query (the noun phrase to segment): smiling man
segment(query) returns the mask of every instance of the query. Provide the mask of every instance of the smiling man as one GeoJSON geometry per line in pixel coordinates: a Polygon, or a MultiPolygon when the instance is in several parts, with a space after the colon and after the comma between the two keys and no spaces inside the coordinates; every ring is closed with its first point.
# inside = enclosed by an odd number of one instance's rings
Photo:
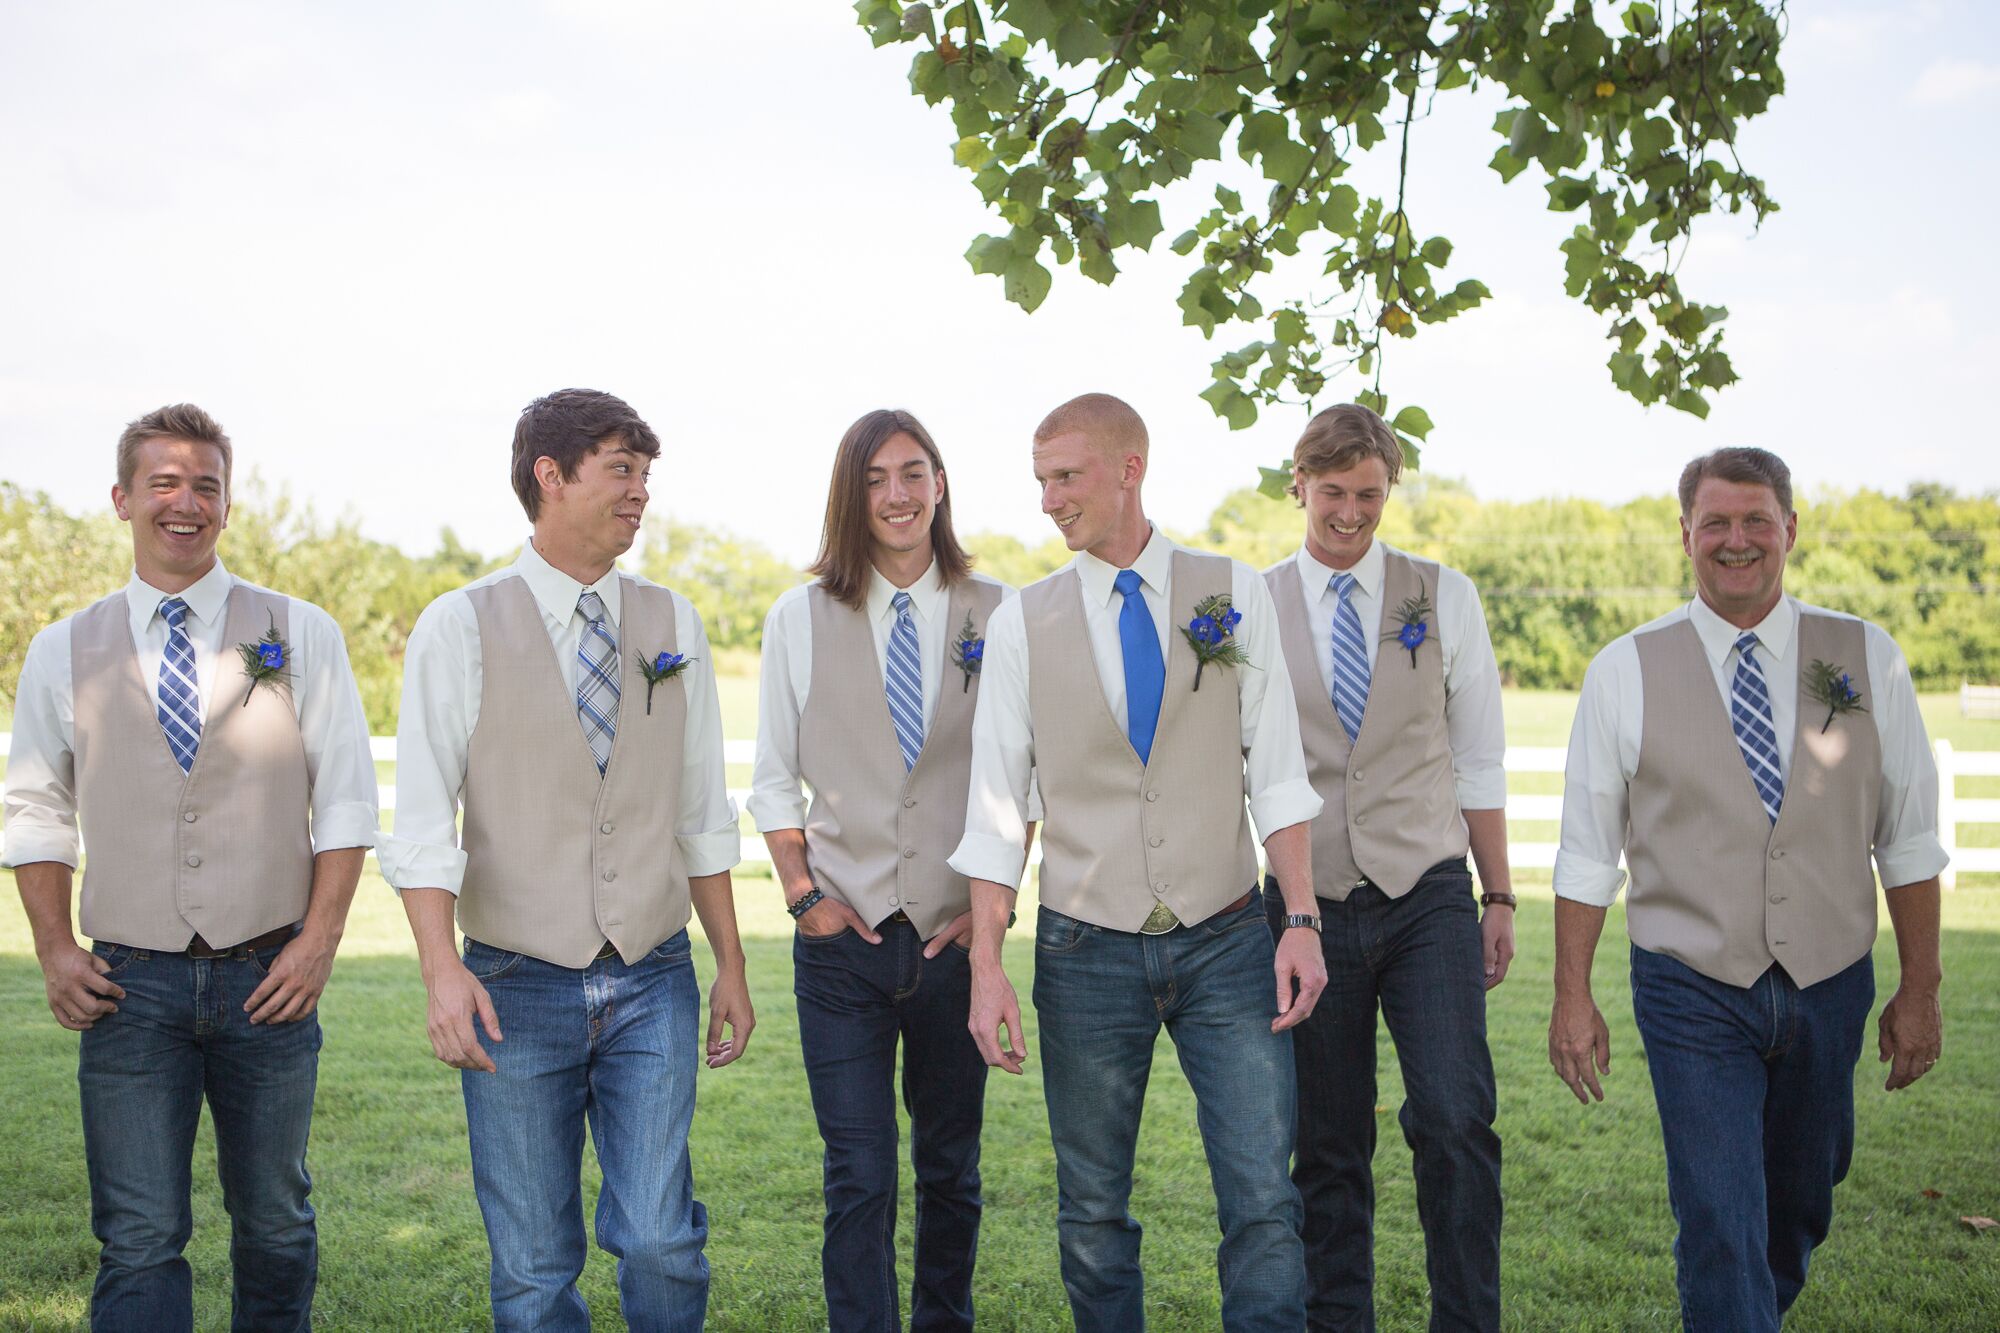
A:
{"type": "Polygon", "coordinates": [[[1880,1015],[1878,1045],[1890,1092],[1917,1081],[1938,1061],[1941,1043],[1938,876],[1948,861],[1937,838],[1937,776],[1903,654],[1880,627],[1785,596],[1781,582],[1798,527],[1787,465],[1761,448],[1725,448],[1693,460],[1680,477],[1681,531],[1698,592],[1697,599],[1611,643],[1588,669],[1570,744],[1555,882],[1557,959],[1548,1053],[1558,1075],[1587,1106],[1610,1069],[1608,1028],[1590,993],[1591,959],[1628,864],[1632,1000],[1663,1128],[1683,1324],[1694,1331],[1775,1332],[1804,1285],[1811,1252],[1829,1234],[1834,1188],[1847,1172],[1854,1141],[1853,1076],[1875,990],[1871,951],[1877,931],[1876,871],[1884,885],[1901,964],[1898,990],[1880,1015]]]}
{"type": "Polygon", "coordinates": [[[705,1209],[694,1198],[687,1139],[693,1113],[700,1005],[686,923],[697,912],[716,962],[705,1058],[712,1069],[740,1057],[753,1025],[728,871],[740,857],[735,808],[727,793],[718,697],[703,623],[685,597],[615,569],[638,533],[659,438],[622,399],[572,388],[535,400],[520,415],[513,442],[512,483],[534,530],[514,565],[440,598],[424,611],[409,639],[398,744],[398,811],[381,860],[412,924],[429,999],[427,1027],[436,1058],[462,1071],[474,1183],[490,1242],[492,1315],[498,1330],[587,1330],[591,1317],[575,1285],[587,1254],[578,1187],[586,1121],[603,1171],[595,1228],[598,1245],[616,1258],[623,1316],[634,1329],[697,1330],[703,1322],[708,1284],[705,1209]]]}
{"type": "Polygon", "coordinates": [[[367,726],[338,626],[319,608],[233,578],[214,553],[230,512],[231,440],[204,410],[179,403],[132,421],[118,443],[113,508],[132,528],[133,576],[125,588],[41,632],[30,645],[17,691],[6,789],[6,865],[14,868],[56,1021],[81,1033],[78,1074],[94,1231],[102,1247],[89,1316],[93,1330],[191,1329],[191,1153],[204,1099],[211,1110],[234,1268],[233,1327],[301,1331],[309,1326],[317,1269],[316,1226],[305,1159],[321,1036],[316,1012],[377,818],[367,726]],[[71,926],[71,884],[82,825],[91,838],[78,922],[94,946],[80,948],[71,926]]]}
{"type": "Polygon", "coordinates": [[[1309,824],[1322,805],[1309,784],[1271,597],[1254,569],[1175,545],[1147,521],[1140,496],[1150,454],[1144,423],[1125,402],[1093,393],[1057,407],[1036,429],[1032,457],[1044,509],[1076,556],[1065,568],[1000,605],[990,622],[964,837],[949,863],[972,881],[972,1030],[987,1063],[1019,1075],[1028,1056],[1016,994],[1002,967],[1001,948],[1023,870],[1032,770],[1046,804],[1034,992],[1043,1052],[1043,1081],[1056,1157],[1061,1271],[1078,1330],[1131,1333],[1145,1325],[1139,1225],[1128,1209],[1140,1116],[1159,1029],[1171,1036],[1194,1095],[1219,1213],[1223,1327],[1229,1330],[1298,1330],[1304,1322],[1299,1196],[1287,1175],[1295,1122],[1291,1029],[1310,1014],[1325,981],[1309,860],[1309,824]],[[1275,948],[1258,897],[1254,817],[1289,913],[1275,948]]]}

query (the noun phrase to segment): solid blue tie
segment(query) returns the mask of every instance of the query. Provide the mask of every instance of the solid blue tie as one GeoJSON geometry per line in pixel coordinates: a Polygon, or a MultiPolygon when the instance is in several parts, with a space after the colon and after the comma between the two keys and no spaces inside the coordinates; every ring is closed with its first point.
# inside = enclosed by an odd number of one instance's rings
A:
{"type": "Polygon", "coordinates": [[[1134,570],[1119,570],[1114,585],[1124,600],[1118,621],[1125,679],[1129,739],[1142,764],[1147,763],[1156,730],[1165,682],[1165,666],[1155,625],[1141,593],[1141,578],[1134,570]]]}
{"type": "Polygon", "coordinates": [[[1783,798],[1783,780],[1769,694],[1761,668],[1753,654],[1759,642],[1754,632],[1744,632],[1735,643],[1739,658],[1731,689],[1731,714],[1733,730],[1763,807],[1771,823],[1776,823],[1783,798]]]}
{"type": "Polygon", "coordinates": [[[1340,721],[1351,745],[1357,740],[1370,688],[1372,667],[1368,646],[1357,614],[1350,600],[1358,580],[1350,573],[1335,573],[1330,581],[1337,600],[1332,622],[1333,701],[1340,721]]]}
{"type": "Polygon", "coordinates": [[[897,591],[891,598],[897,617],[889,638],[885,674],[885,692],[900,751],[907,771],[913,768],[923,747],[922,693],[918,642],[911,610],[911,598],[907,592],[897,591]]]}
{"type": "Polygon", "coordinates": [[[198,749],[202,728],[195,661],[185,624],[188,607],[181,598],[171,597],[162,601],[159,609],[169,628],[165,652],[161,661],[157,690],[158,699],[157,716],[175,758],[184,773],[190,771],[198,749]]]}

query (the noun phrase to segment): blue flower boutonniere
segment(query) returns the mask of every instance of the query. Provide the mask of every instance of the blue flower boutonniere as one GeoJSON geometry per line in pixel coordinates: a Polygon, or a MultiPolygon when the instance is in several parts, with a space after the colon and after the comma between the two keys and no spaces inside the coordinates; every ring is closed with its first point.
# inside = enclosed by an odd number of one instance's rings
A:
{"type": "Polygon", "coordinates": [[[288,682],[291,652],[289,645],[276,629],[274,615],[272,615],[269,630],[259,641],[237,644],[249,682],[242,705],[247,707],[254,689],[261,682],[288,682]]]}
{"type": "Polygon", "coordinates": [[[657,684],[674,678],[684,672],[694,659],[676,653],[660,652],[649,658],[643,655],[638,658],[638,667],[647,684],[646,713],[650,715],[653,690],[657,684]]]}
{"type": "Polygon", "coordinates": [[[1827,707],[1828,713],[1819,731],[1823,734],[1836,716],[1852,712],[1866,712],[1861,695],[1853,686],[1850,674],[1837,665],[1815,658],[1808,666],[1807,690],[1810,697],[1819,704],[1827,707]]]}
{"type": "Polygon", "coordinates": [[[1180,630],[1196,656],[1197,666],[1193,689],[1198,691],[1203,670],[1212,663],[1224,666],[1248,665],[1244,647],[1233,639],[1235,629],[1242,619],[1241,613],[1234,609],[1229,594],[1221,594],[1204,599],[1195,606],[1193,619],[1180,630]]]}
{"type": "Polygon", "coordinates": [[[969,691],[970,680],[982,670],[985,639],[974,632],[972,616],[969,611],[952,647],[953,663],[961,670],[963,677],[962,692],[969,691]]]}
{"type": "Polygon", "coordinates": [[[1426,586],[1420,581],[1420,594],[1405,599],[1391,615],[1400,628],[1381,636],[1384,641],[1393,639],[1409,652],[1413,669],[1417,664],[1417,652],[1420,646],[1428,640],[1430,632],[1430,618],[1435,612],[1428,598],[1426,586]]]}

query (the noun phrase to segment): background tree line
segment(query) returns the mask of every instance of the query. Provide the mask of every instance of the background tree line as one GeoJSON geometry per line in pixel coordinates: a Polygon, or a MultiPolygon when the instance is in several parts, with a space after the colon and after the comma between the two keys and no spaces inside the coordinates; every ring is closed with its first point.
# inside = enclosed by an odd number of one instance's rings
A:
{"type": "MultiPolygon", "coordinates": [[[[1456,480],[1423,476],[1399,488],[1380,529],[1387,541],[1465,570],[1480,588],[1500,665],[1508,684],[1574,689],[1598,647],[1691,596],[1673,498],[1645,497],[1614,506],[1588,500],[1482,501],[1456,480]]],[[[2000,495],[1964,496],[1943,485],[1919,484],[1900,497],[1869,490],[1820,492],[1800,500],[1800,540],[1786,581],[1790,592],[1868,618],[1888,628],[1904,646],[1920,689],[1952,689],[1962,680],[2000,683],[2000,495]]],[[[342,626],[372,729],[393,730],[404,646],[420,612],[438,595],[512,559],[513,551],[484,554],[466,548],[447,527],[433,552],[416,555],[362,535],[354,515],[333,517],[251,480],[240,489],[220,550],[233,573],[323,605],[342,626]]],[[[113,516],[69,514],[44,496],[0,481],[0,576],[11,595],[0,601],[0,699],[9,705],[29,639],[44,625],[119,587],[130,574],[129,535],[113,516]]],[[[769,604],[803,575],[756,539],[658,516],[647,522],[635,565],[640,573],[685,593],[700,611],[725,669],[751,667],[769,604]]],[[[1174,536],[1264,567],[1297,549],[1302,520],[1290,501],[1274,502],[1247,488],[1225,496],[1203,529],[1174,536]]],[[[1018,587],[1052,571],[1069,558],[1058,538],[1035,545],[987,532],[966,539],[983,570],[1018,587]]]]}

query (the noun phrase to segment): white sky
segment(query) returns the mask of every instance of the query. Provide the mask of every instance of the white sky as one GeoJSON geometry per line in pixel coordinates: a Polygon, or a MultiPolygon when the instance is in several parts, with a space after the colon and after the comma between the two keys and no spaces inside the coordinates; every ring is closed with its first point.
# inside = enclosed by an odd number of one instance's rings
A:
{"type": "MultiPolygon", "coordinates": [[[[693,6],[637,0],[576,3],[199,3],[0,6],[0,475],[79,509],[105,504],[120,425],[159,403],[188,398],[216,412],[238,442],[239,465],[412,550],[429,550],[445,524],[478,549],[500,551],[526,530],[505,478],[513,416],[537,393],[578,383],[626,396],[666,441],[654,509],[750,535],[801,561],[817,541],[827,459],[846,424],[871,406],[904,405],[926,421],[944,449],[961,527],[1045,537],[1027,460],[1031,426],[1056,402],[1090,388],[1120,393],[1146,415],[1155,441],[1148,510],[1171,526],[1197,526],[1222,494],[1287,452],[1304,414],[1288,410],[1234,435],[1198,399],[1212,357],[1257,335],[1238,328],[1205,343],[1172,305],[1185,265],[1165,244],[1209,204],[1205,193],[1168,198],[1165,235],[1108,290],[1062,269],[1042,310],[1026,317],[961,259],[976,233],[999,229],[951,158],[949,121],[906,90],[910,46],[873,50],[844,0],[693,6]]],[[[1484,278],[1497,300],[1394,350],[1385,385],[1394,403],[1421,402],[1439,423],[1424,462],[1493,498],[1565,493],[1615,500],[1667,489],[1688,455],[1723,443],[1760,443],[1787,455],[1802,485],[2000,487],[1993,418],[1975,390],[1999,359],[1993,128],[2000,120],[2000,17],[1978,1],[1815,3],[1793,5],[1785,96],[1743,136],[1743,155],[1785,207],[1756,238],[1727,215],[1707,225],[1681,275],[1689,296],[1732,308],[1728,345],[1744,382],[1720,394],[1709,422],[1635,404],[1608,385],[1601,321],[1562,295],[1559,243],[1575,219],[1547,212],[1537,167],[1505,186],[1487,169],[1494,102],[1449,95],[1413,140],[1411,208],[1420,235],[1444,232],[1458,247],[1444,279],[1484,278]]]]}

